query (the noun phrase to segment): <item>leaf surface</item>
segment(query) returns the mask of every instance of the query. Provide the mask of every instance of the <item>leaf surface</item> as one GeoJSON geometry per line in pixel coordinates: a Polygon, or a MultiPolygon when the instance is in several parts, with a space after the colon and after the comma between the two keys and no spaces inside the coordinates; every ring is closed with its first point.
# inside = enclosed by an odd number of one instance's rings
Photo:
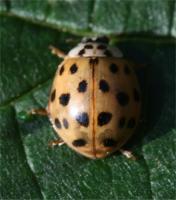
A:
{"type": "MultiPolygon", "coordinates": [[[[175,167],[175,146],[176,142],[175,117],[175,45],[172,39],[168,38],[142,37],[118,37],[118,43],[114,42],[123,52],[126,57],[138,63],[145,64],[146,67],[137,71],[138,76],[143,94],[143,120],[137,132],[126,146],[126,148],[132,149],[137,157],[137,161],[132,161],[117,153],[105,159],[97,160],[89,160],[74,152],[66,146],[58,148],[48,148],[48,142],[56,137],[47,118],[34,116],[24,119],[20,118],[21,113],[28,111],[32,108],[43,107],[47,106],[48,96],[54,74],[60,61],[50,53],[47,47],[51,44],[57,46],[67,52],[73,45],[65,41],[70,38],[79,38],[66,32],[58,31],[39,25],[39,21],[49,19],[44,13],[48,13],[45,0],[38,10],[39,5],[21,6],[23,2],[16,4],[11,2],[8,12],[16,12],[16,15],[21,15],[18,10],[28,9],[28,14],[34,12],[30,15],[26,15],[25,11],[22,18],[35,20],[37,25],[11,16],[6,16],[4,11],[0,18],[1,73],[0,78],[0,132],[1,138],[0,142],[1,154],[0,158],[1,166],[0,176],[1,180],[0,191],[1,199],[79,199],[175,199],[175,182],[176,178],[175,167]]],[[[82,21],[77,23],[73,16],[72,21],[76,30],[82,27],[86,30],[90,21],[97,17],[90,18],[89,14],[84,13],[82,21]]],[[[104,31],[110,25],[114,33],[114,27],[107,22],[102,24],[100,19],[94,31],[99,32],[104,25],[104,31]]],[[[98,10],[105,1],[96,0],[94,4],[94,10],[91,15],[96,17],[98,10]]],[[[84,1],[85,5],[91,8],[90,1],[84,1]]],[[[58,17],[62,22],[64,18],[60,12],[58,17]]],[[[164,29],[163,34],[168,33],[170,29],[164,29]]],[[[4,4],[0,4],[1,11],[4,10],[4,4]]],[[[119,31],[128,29],[119,26],[119,31]]],[[[64,28],[64,23],[57,22],[64,28]]],[[[66,5],[67,1],[62,4],[66,5]]]]}
{"type": "Polygon", "coordinates": [[[119,0],[82,0],[81,2],[77,0],[66,0],[62,1],[54,0],[36,0],[38,1],[30,0],[9,0],[1,3],[0,7],[2,11],[6,10],[8,14],[13,15],[32,21],[36,23],[40,23],[59,29],[68,30],[72,32],[76,32],[78,35],[87,33],[92,34],[92,32],[102,34],[119,34],[136,33],[155,34],[163,36],[171,35],[175,36],[176,25],[175,16],[176,5],[175,0],[163,1],[162,2],[153,0],[148,1],[148,0],[141,1],[137,0],[125,0],[127,1],[119,0]]]}

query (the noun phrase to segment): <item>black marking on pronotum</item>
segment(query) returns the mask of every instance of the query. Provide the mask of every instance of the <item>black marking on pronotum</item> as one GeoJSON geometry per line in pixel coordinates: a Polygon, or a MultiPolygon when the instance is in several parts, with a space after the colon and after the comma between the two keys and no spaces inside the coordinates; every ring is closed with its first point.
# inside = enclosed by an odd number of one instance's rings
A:
{"type": "Polygon", "coordinates": [[[122,106],[126,106],[127,105],[129,101],[129,97],[128,94],[127,94],[124,92],[118,92],[118,94],[116,96],[117,99],[119,104],[122,106]]]}
{"type": "Polygon", "coordinates": [[[90,38],[86,38],[84,42],[86,43],[91,42],[92,42],[94,41],[90,38]]]}
{"type": "Polygon", "coordinates": [[[80,82],[78,86],[78,91],[81,92],[85,92],[87,88],[87,84],[86,80],[84,80],[80,82]]]}
{"type": "Polygon", "coordinates": [[[127,126],[127,128],[134,128],[136,124],[135,120],[136,119],[133,118],[129,119],[127,126]]]}
{"type": "Polygon", "coordinates": [[[100,80],[99,85],[99,89],[103,92],[108,92],[109,90],[109,86],[107,82],[108,81],[102,80],[100,80]]]}
{"type": "Polygon", "coordinates": [[[95,58],[90,58],[89,63],[91,65],[97,65],[99,61],[97,57],[95,58]]]}
{"type": "Polygon", "coordinates": [[[74,64],[70,67],[70,71],[72,75],[73,74],[77,72],[78,68],[76,64],[74,64]]]}
{"type": "Polygon", "coordinates": [[[106,147],[113,147],[117,145],[117,141],[112,138],[107,138],[103,140],[103,145],[106,147]]]}
{"type": "Polygon", "coordinates": [[[51,101],[52,103],[55,99],[56,93],[56,89],[54,89],[51,94],[51,101]]]}
{"type": "Polygon", "coordinates": [[[98,125],[101,126],[105,125],[109,123],[112,117],[112,114],[108,112],[102,112],[98,115],[98,119],[97,122],[98,120],[98,125]]]}
{"type": "Polygon", "coordinates": [[[125,74],[130,74],[131,72],[128,66],[126,65],[125,64],[124,69],[125,74]]]}
{"type": "Polygon", "coordinates": [[[77,53],[81,56],[85,53],[85,50],[83,49],[79,51],[81,52],[77,53]]]}
{"type": "Polygon", "coordinates": [[[83,139],[77,139],[73,141],[72,144],[72,145],[76,147],[80,147],[85,146],[87,142],[83,139]]]}
{"type": "Polygon", "coordinates": [[[124,128],[126,120],[125,117],[121,117],[119,120],[118,127],[120,128],[124,128]]]}
{"type": "Polygon", "coordinates": [[[59,74],[62,75],[64,71],[64,65],[62,65],[60,69],[59,74]]]}
{"type": "Polygon", "coordinates": [[[118,70],[118,66],[116,64],[112,63],[109,67],[110,71],[115,74],[118,70]]]}
{"type": "Polygon", "coordinates": [[[93,49],[93,45],[89,44],[86,44],[84,47],[84,48],[89,49],[93,49]]]}
{"type": "Polygon", "coordinates": [[[109,50],[105,50],[104,53],[106,56],[111,57],[112,55],[112,54],[109,50]]]}
{"type": "Polygon", "coordinates": [[[64,118],[63,120],[63,124],[66,129],[70,128],[69,127],[69,125],[67,119],[64,118]]]}
{"type": "Polygon", "coordinates": [[[102,44],[101,44],[97,46],[97,49],[102,50],[106,49],[108,47],[106,45],[102,44]]]}
{"type": "Polygon", "coordinates": [[[59,101],[61,105],[66,106],[69,102],[70,98],[70,94],[68,93],[63,93],[65,94],[61,94],[59,98],[59,101]]]}
{"type": "Polygon", "coordinates": [[[89,123],[89,117],[87,113],[86,112],[82,112],[84,113],[81,113],[77,116],[76,117],[77,122],[81,125],[85,127],[88,127],[89,123]]]}
{"type": "Polygon", "coordinates": [[[135,87],[133,91],[134,96],[134,100],[137,102],[139,102],[140,101],[140,97],[139,93],[135,87]]]}
{"type": "Polygon", "coordinates": [[[59,129],[61,129],[61,124],[58,118],[55,118],[55,122],[54,120],[55,126],[59,129]]]}

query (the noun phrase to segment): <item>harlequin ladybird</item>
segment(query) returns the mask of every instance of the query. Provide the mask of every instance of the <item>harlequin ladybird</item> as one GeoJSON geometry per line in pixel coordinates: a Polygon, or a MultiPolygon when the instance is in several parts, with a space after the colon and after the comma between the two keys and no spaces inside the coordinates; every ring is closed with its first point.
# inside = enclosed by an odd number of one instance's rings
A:
{"type": "Polygon", "coordinates": [[[117,48],[109,47],[107,38],[103,37],[99,37],[97,38],[85,38],[65,56],[63,62],[59,65],[53,82],[50,96],[47,108],[47,112],[50,120],[58,136],[70,147],[77,152],[89,158],[102,158],[120,149],[127,141],[133,133],[137,125],[139,119],[141,103],[140,94],[140,90],[137,78],[134,70],[130,63],[124,59],[121,51],[117,48]]]}

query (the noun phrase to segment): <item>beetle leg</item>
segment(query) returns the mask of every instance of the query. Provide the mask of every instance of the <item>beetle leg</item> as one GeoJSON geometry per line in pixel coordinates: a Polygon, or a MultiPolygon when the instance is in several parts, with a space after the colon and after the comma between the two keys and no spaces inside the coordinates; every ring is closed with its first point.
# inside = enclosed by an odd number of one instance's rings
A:
{"type": "Polygon", "coordinates": [[[49,48],[51,51],[51,53],[59,57],[60,58],[65,58],[66,54],[61,50],[51,45],[50,44],[49,48]]]}
{"type": "Polygon", "coordinates": [[[29,114],[33,115],[37,115],[48,116],[48,113],[46,109],[40,108],[42,109],[33,109],[29,111],[29,114]]]}
{"type": "Polygon", "coordinates": [[[50,141],[48,145],[50,146],[48,147],[53,147],[57,145],[60,146],[64,144],[65,142],[59,138],[60,139],[50,141]]]}
{"type": "Polygon", "coordinates": [[[133,155],[131,151],[120,149],[119,151],[126,157],[129,159],[133,160],[137,160],[137,158],[133,155]]]}

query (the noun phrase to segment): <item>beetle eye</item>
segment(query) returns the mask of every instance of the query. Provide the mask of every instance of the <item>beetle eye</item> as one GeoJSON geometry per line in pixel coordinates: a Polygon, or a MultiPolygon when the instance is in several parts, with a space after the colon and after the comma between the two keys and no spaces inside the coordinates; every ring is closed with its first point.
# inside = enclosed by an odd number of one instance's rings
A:
{"type": "Polygon", "coordinates": [[[82,40],[83,43],[87,43],[92,42],[101,43],[108,44],[109,42],[109,41],[108,37],[104,36],[100,36],[100,37],[95,38],[97,37],[90,38],[84,37],[82,40]]]}
{"type": "Polygon", "coordinates": [[[95,42],[108,44],[109,42],[109,41],[108,37],[104,36],[100,36],[102,37],[98,37],[95,41],[95,42]]]}
{"type": "Polygon", "coordinates": [[[87,38],[86,43],[90,42],[94,42],[93,41],[91,38],[87,38]]]}
{"type": "Polygon", "coordinates": [[[93,42],[92,38],[90,38],[84,37],[82,40],[83,43],[93,42]]]}

